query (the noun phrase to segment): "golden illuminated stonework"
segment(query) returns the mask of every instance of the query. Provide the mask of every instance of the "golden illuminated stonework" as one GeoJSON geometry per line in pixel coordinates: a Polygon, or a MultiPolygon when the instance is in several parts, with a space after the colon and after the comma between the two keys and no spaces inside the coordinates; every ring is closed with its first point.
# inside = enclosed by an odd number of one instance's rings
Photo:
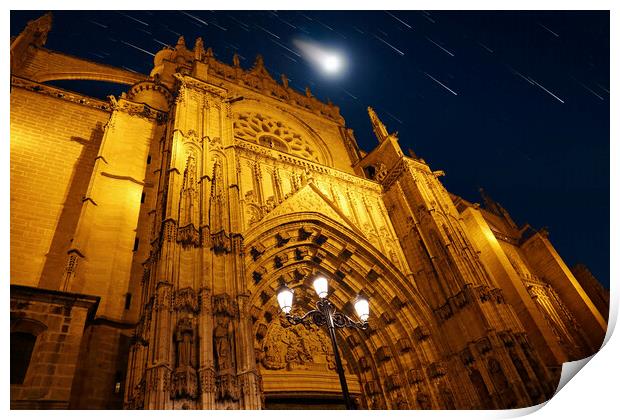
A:
{"type": "Polygon", "coordinates": [[[158,51],[148,77],[44,49],[52,18],[48,15],[30,23],[11,45],[11,344],[22,357],[11,362],[11,408],[239,409],[337,407],[343,403],[329,338],[319,327],[289,326],[279,308],[275,293],[282,282],[294,290],[295,311],[309,310],[314,299],[311,283],[316,273],[326,275],[333,286],[329,300],[354,317],[353,301],[360,291],[370,298],[369,330],[339,330],[338,338],[349,389],[357,407],[367,409],[465,409],[525,407],[543,402],[554,394],[562,363],[591,355],[600,347],[607,328],[604,297],[585,268],[576,276],[567,267],[543,231],[518,227],[500,205],[485,195],[483,206],[448,193],[440,181],[443,172],[432,169],[424,160],[402,153],[396,132],[391,135],[374,110],[368,112],[379,144],[369,153],[361,151],[336,106],[290,88],[286,76],[276,83],[259,56],[251,70],[220,62],[197,40],[192,51],[181,36],[176,46],[158,51]],[[46,85],[47,81],[79,78],[128,84],[127,93],[104,102],[46,85]]]}

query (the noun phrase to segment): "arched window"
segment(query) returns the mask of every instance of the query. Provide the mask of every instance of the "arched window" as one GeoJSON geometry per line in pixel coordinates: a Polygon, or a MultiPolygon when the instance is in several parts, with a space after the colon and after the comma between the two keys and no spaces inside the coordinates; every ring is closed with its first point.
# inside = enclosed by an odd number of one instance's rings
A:
{"type": "Polygon", "coordinates": [[[10,376],[11,384],[23,384],[30,362],[33,350],[37,337],[31,333],[23,332],[12,332],[10,338],[10,376]]]}
{"type": "Polygon", "coordinates": [[[47,326],[40,322],[35,320],[23,318],[13,318],[11,322],[10,349],[10,376],[11,384],[23,384],[26,376],[38,335],[47,329],[47,326]]]}

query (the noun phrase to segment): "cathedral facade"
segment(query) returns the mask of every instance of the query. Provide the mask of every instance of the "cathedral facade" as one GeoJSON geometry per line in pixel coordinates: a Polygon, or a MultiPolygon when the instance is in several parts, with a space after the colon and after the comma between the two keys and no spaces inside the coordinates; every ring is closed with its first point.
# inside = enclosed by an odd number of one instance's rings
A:
{"type": "Polygon", "coordinates": [[[259,55],[251,69],[242,69],[236,55],[230,65],[217,60],[199,37],[190,49],[182,36],[175,46],[157,52],[150,75],[142,75],[44,48],[51,25],[50,14],[29,23],[11,42],[11,408],[240,409],[338,407],[343,403],[329,338],[319,327],[290,326],[279,309],[275,293],[282,282],[295,291],[294,312],[308,310],[315,299],[311,284],[316,275],[325,275],[330,281],[330,300],[353,318],[353,301],[360,292],[370,298],[369,330],[337,331],[346,379],[356,407],[366,409],[499,409],[531,406],[549,399],[555,391],[562,363],[590,356],[600,348],[607,326],[608,298],[585,267],[571,271],[551,244],[546,232],[515,224],[506,210],[483,192],[481,205],[447,192],[440,179],[443,174],[415,155],[402,153],[397,135],[391,134],[371,107],[367,110],[378,144],[370,153],[360,149],[336,106],[290,88],[286,76],[275,82],[259,55]],[[127,92],[106,102],[45,84],[66,78],[126,83],[127,92]]]}

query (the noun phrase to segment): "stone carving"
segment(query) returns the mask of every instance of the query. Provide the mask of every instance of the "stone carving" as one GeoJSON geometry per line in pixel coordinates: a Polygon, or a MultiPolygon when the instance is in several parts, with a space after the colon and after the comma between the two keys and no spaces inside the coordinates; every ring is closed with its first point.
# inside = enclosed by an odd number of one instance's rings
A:
{"type": "Polygon", "coordinates": [[[257,339],[261,340],[266,337],[267,331],[267,327],[266,325],[261,323],[258,327],[256,333],[256,335],[257,339]]]}
{"type": "Polygon", "coordinates": [[[300,326],[292,328],[284,323],[288,322],[283,320],[280,322],[276,322],[270,327],[262,349],[261,363],[266,369],[275,370],[285,369],[289,370],[300,369],[318,369],[322,366],[331,370],[335,369],[335,362],[330,342],[320,328],[312,325],[307,327],[300,326]]]}
{"type": "Polygon", "coordinates": [[[109,103],[86,96],[71,93],[65,90],[55,88],[44,84],[40,84],[29,80],[14,76],[11,76],[11,85],[13,86],[22,88],[48,96],[99,110],[109,111],[111,107],[109,103]]]}
{"type": "Polygon", "coordinates": [[[389,325],[395,322],[395,320],[396,320],[394,316],[388,312],[385,312],[381,314],[381,320],[382,320],[384,324],[389,325]]]}
{"type": "Polygon", "coordinates": [[[428,373],[429,377],[433,378],[437,378],[443,376],[447,374],[446,368],[443,363],[439,362],[433,362],[428,368],[428,373]]]}
{"type": "Polygon", "coordinates": [[[413,385],[419,384],[419,383],[423,382],[424,378],[423,377],[423,373],[421,369],[412,369],[408,371],[407,375],[409,382],[413,385]]]}
{"type": "Polygon", "coordinates": [[[428,410],[432,409],[432,405],[430,397],[426,392],[419,392],[417,395],[416,401],[417,401],[419,407],[424,410],[428,410]]]}
{"type": "Polygon", "coordinates": [[[319,163],[326,163],[324,158],[317,149],[317,146],[306,137],[303,136],[293,128],[283,123],[263,114],[249,113],[239,113],[234,115],[234,119],[233,128],[235,137],[247,141],[295,155],[308,160],[319,163]]]}
{"type": "Polygon", "coordinates": [[[392,358],[392,353],[390,348],[386,346],[382,346],[377,349],[376,353],[376,357],[378,361],[384,362],[392,358]]]}
{"type": "Polygon", "coordinates": [[[213,310],[214,314],[223,316],[227,316],[231,318],[236,318],[239,312],[237,302],[232,299],[228,294],[222,293],[224,294],[213,295],[213,310]]]}
{"type": "Polygon", "coordinates": [[[146,384],[143,378],[134,388],[132,397],[128,401],[125,408],[132,409],[144,409],[144,400],[145,394],[146,384]]]}
{"type": "Polygon", "coordinates": [[[195,292],[192,288],[188,287],[178,290],[174,295],[174,308],[178,311],[184,311],[193,313],[198,311],[198,300],[197,296],[195,292]]]}
{"type": "Polygon", "coordinates": [[[200,381],[200,385],[202,393],[208,393],[215,392],[215,372],[211,369],[202,369],[199,371],[200,381]]]}
{"type": "Polygon", "coordinates": [[[382,182],[386,177],[388,173],[387,167],[382,163],[381,162],[376,165],[375,170],[374,177],[378,182],[382,182]]]}
{"type": "Polygon", "coordinates": [[[404,395],[399,392],[396,394],[395,401],[395,408],[399,410],[405,410],[409,409],[409,405],[404,395]]]}
{"type": "Polygon", "coordinates": [[[399,374],[391,374],[393,375],[389,375],[386,381],[386,386],[389,391],[393,391],[397,389],[402,387],[402,382],[401,378],[399,374]]]}
{"type": "Polygon", "coordinates": [[[359,367],[362,372],[370,370],[371,367],[369,362],[367,358],[365,357],[361,357],[358,362],[359,367]]]}
{"type": "Polygon", "coordinates": [[[192,245],[195,246],[200,246],[200,234],[197,227],[199,224],[199,194],[197,186],[197,180],[196,159],[191,152],[187,157],[186,167],[184,171],[179,208],[179,227],[176,240],[186,246],[192,245]]]}
{"type": "Polygon", "coordinates": [[[471,352],[469,348],[467,348],[460,352],[460,358],[463,364],[467,366],[468,366],[472,365],[475,359],[471,352]]]}
{"type": "Polygon", "coordinates": [[[420,341],[426,340],[431,335],[430,332],[426,326],[420,325],[414,329],[414,335],[417,340],[420,341]]]}
{"type": "Polygon", "coordinates": [[[213,331],[214,336],[215,354],[217,362],[216,364],[217,368],[220,372],[230,369],[232,366],[232,361],[233,353],[232,355],[229,327],[230,322],[228,317],[217,317],[217,324],[213,331]]]}
{"type": "Polygon", "coordinates": [[[209,230],[211,234],[211,246],[214,251],[219,252],[230,252],[231,248],[230,237],[227,231],[227,204],[225,187],[224,182],[225,182],[221,158],[217,155],[214,159],[209,212],[209,230]]]}
{"type": "Polygon", "coordinates": [[[445,384],[441,386],[440,391],[439,393],[444,403],[444,407],[445,409],[454,410],[455,406],[454,397],[451,390],[450,390],[445,384]]]}
{"type": "Polygon", "coordinates": [[[194,338],[194,326],[191,318],[184,317],[179,320],[175,334],[177,361],[176,367],[194,367],[194,352],[193,348],[194,338]]]}
{"type": "Polygon", "coordinates": [[[369,382],[368,382],[364,385],[365,391],[368,395],[376,395],[381,393],[381,387],[377,381],[371,381],[369,382]]]}
{"type": "Polygon", "coordinates": [[[198,395],[198,380],[196,372],[194,369],[188,366],[184,366],[176,369],[172,374],[171,379],[171,397],[175,399],[184,398],[195,399],[198,395]]]}
{"type": "Polygon", "coordinates": [[[225,400],[239,401],[239,388],[238,379],[235,375],[231,374],[224,374],[216,377],[216,400],[220,401],[225,400]]]}
{"type": "Polygon", "coordinates": [[[399,339],[397,343],[399,351],[403,353],[409,352],[413,347],[410,339],[406,337],[399,339]]]}
{"type": "Polygon", "coordinates": [[[482,337],[476,344],[477,349],[481,354],[485,354],[491,351],[492,347],[491,343],[489,339],[485,337],[482,337]]]}
{"type": "Polygon", "coordinates": [[[123,112],[133,116],[150,120],[154,120],[159,124],[165,123],[167,119],[167,113],[155,109],[145,104],[140,104],[129,101],[122,98],[118,100],[110,94],[109,98],[111,107],[114,111],[123,112]]]}

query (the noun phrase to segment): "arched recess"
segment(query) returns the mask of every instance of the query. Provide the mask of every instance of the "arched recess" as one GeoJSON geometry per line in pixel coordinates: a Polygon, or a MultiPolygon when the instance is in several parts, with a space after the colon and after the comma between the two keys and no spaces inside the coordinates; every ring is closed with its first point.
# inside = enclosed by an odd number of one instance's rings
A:
{"type": "MultiPolygon", "coordinates": [[[[245,98],[243,101],[235,102],[232,106],[232,111],[235,116],[246,113],[253,114],[260,114],[276,121],[280,121],[289,128],[302,135],[303,140],[310,143],[315,146],[318,153],[319,158],[317,163],[328,166],[333,166],[333,158],[330,152],[327,144],[315,130],[298,116],[282,108],[273,106],[250,98],[245,98]]],[[[272,130],[266,130],[263,134],[263,130],[259,130],[255,133],[260,137],[261,134],[273,135],[272,130]]],[[[290,149],[287,153],[291,153],[290,149]]]]}
{"type": "Polygon", "coordinates": [[[127,72],[102,73],[98,72],[83,72],[76,71],[72,72],[58,72],[37,74],[36,81],[42,83],[61,80],[89,80],[132,85],[142,80],[147,79],[147,76],[135,73],[127,72]]]}
{"type": "Polygon", "coordinates": [[[15,75],[40,83],[57,80],[93,80],[131,85],[148,78],[146,75],[105,64],[99,63],[62,53],[41,48],[36,48],[25,66],[17,71],[15,75]]]}
{"type": "MultiPolygon", "coordinates": [[[[445,404],[440,400],[438,384],[441,380],[441,369],[436,369],[440,357],[436,341],[435,326],[429,309],[410,280],[404,276],[360,234],[318,213],[306,212],[276,217],[252,228],[245,235],[245,250],[246,286],[250,294],[249,309],[253,322],[254,346],[259,367],[264,378],[272,374],[264,365],[267,349],[263,346],[274,324],[283,320],[275,295],[280,281],[285,281],[295,292],[294,311],[300,312],[309,310],[315,298],[311,283],[316,272],[327,275],[331,284],[330,300],[342,311],[355,319],[352,303],[358,292],[363,292],[370,297],[371,305],[370,329],[366,331],[352,330],[339,330],[337,334],[342,355],[348,367],[349,378],[357,379],[360,391],[358,405],[368,408],[442,408],[445,404]]],[[[331,389],[339,390],[337,374],[333,371],[331,389]]],[[[282,383],[281,392],[287,392],[287,383],[282,383]]],[[[278,391],[273,388],[264,390],[267,394],[278,391]]],[[[302,372],[297,378],[305,378],[302,372]]]]}

